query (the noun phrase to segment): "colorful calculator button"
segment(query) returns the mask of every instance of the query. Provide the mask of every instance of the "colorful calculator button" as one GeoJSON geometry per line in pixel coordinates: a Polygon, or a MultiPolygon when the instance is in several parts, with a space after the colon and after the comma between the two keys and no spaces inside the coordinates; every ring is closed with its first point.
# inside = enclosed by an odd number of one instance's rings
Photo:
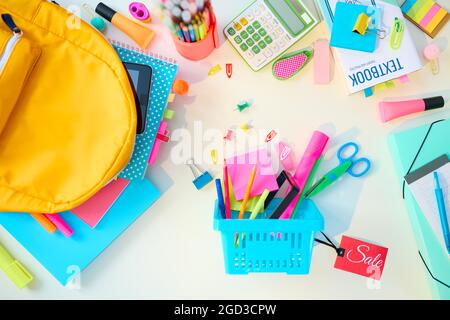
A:
{"type": "Polygon", "coordinates": [[[248,45],[247,47],[246,43],[242,43],[240,46],[241,50],[244,51],[244,52],[248,50],[248,45]]]}
{"type": "Polygon", "coordinates": [[[246,26],[248,24],[248,20],[246,18],[242,18],[241,17],[240,22],[243,26],[246,26]]]}
{"type": "Polygon", "coordinates": [[[246,31],[242,31],[241,34],[240,34],[243,39],[247,39],[249,36],[247,32],[246,31]]]}
{"type": "Polygon", "coordinates": [[[273,41],[273,40],[269,35],[264,38],[264,39],[267,44],[271,44],[273,41]]]}
{"type": "Polygon", "coordinates": [[[256,46],[252,47],[253,52],[256,54],[260,53],[260,51],[261,51],[259,47],[255,45],[256,46]]]}
{"type": "Polygon", "coordinates": [[[266,43],[264,41],[260,41],[258,44],[261,49],[267,48],[265,47],[267,46],[266,43]]]}
{"type": "Polygon", "coordinates": [[[246,40],[246,44],[250,47],[254,45],[256,43],[250,38],[246,40]]]}
{"type": "Polygon", "coordinates": [[[247,32],[250,34],[252,34],[256,31],[255,30],[252,26],[248,26],[247,28],[247,32]]]}
{"type": "Polygon", "coordinates": [[[252,35],[253,40],[258,41],[261,39],[260,35],[257,33],[256,33],[252,35]]]}
{"type": "Polygon", "coordinates": [[[238,45],[239,44],[242,43],[242,39],[238,34],[234,39],[238,45]]]}
{"type": "Polygon", "coordinates": [[[239,23],[235,23],[234,26],[234,28],[238,31],[239,31],[243,28],[242,27],[239,23]]]}
{"type": "Polygon", "coordinates": [[[252,24],[255,29],[259,29],[261,26],[262,25],[258,22],[260,21],[254,21],[252,24]]]}
{"type": "Polygon", "coordinates": [[[236,33],[236,31],[232,28],[230,27],[227,31],[229,35],[234,36],[236,33]]]}
{"type": "Polygon", "coordinates": [[[267,33],[265,29],[260,29],[259,31],[258,29],[258,34],[259,32],[260,36],[264,37],[268,34],[267,33]]]}

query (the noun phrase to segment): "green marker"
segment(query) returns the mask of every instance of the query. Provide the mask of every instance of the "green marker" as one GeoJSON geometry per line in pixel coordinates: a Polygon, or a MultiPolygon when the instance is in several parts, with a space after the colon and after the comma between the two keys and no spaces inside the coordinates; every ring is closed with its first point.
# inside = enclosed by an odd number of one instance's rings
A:
{"type": "Polygon", "coordinates": [[[8,277],[18,288],[22,288],[28,285],[33,279],[29,272],[23,267],[21,263],[14,259],[4,247],[0,243],[0,269],[2,269],[8,277]]]}

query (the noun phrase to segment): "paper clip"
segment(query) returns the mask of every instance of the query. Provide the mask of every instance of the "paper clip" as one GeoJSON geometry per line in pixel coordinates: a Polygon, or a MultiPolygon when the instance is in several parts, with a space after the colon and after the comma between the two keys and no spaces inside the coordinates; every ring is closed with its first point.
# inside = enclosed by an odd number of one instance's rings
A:
{"type": "Polygon", "coordinates": [[[220,72],[222,69],[220,65],[221,64],[218,64],[214,66],[209,70],[208,75],[208,76],[212,76],[220,72]]]}
{"type": "Polygon", "coordinates": [[[391,33],[390,45],[391,49],[396,50],[398,50],[401,46],[404,30],[404,24],[402,20],[397,17],[396,16],[394,22],[393,27],[391,33]]]}
{"type": "Polygon", "coordinates": [[[274,138],[277,134],[278,133],[274,130],[271,130],[267,135],[265,139],[266,144],[268,142],[269,142],[274,139],[274,138]]]}
{"type": "Polygon", "coordinates": [[[218,156],[217,151],[216,149],[212,149],[210,152],[211,158],[214,165],[216,165],[218,161],[218,156]]]}
{"type": "Polygon", "coordinates": [[[240,102],[237,104],[237,108],[235,109],[237,109],[241,112],[246,109],[250,107],[253,103],[253,100],[249,99],[251,100],[244,101],[244,100],[240,102]]]}
{"type": "Polygon", "coordinates": [[[193,184],[194,184],[198,191],[199,190],[203,188],[213,180],[212,177],[209,172],[205,171],[203,171],[200,167],[195,164],[193,159],[188,159],[190,160],[186,161],[186,165],[188,165],[192,172],[194,176],[193,184]]]}
{"type": "Polygon", "coordinates": [[[228,128],[226,135],[224,136],[224,140],[231,140],[233,136],[233,132],[234,134],[233,130],[229,129],[228,128]]]}
{"type": "Polygon", "coordinates": [[[226,64],[226,73],[229,79],[230,78],[231,78],[233,71],[233,66],[230,62],[229,64],[226,64]]]}

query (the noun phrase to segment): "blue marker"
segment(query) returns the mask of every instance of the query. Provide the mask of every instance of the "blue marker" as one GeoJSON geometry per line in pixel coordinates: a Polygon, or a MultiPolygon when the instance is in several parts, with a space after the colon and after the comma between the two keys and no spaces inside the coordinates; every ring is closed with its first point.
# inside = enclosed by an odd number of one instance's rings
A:
{"type": "Polygon", "coordinates": [[[221,213],[223,219],[226,219],[225,211],[225,207],[223,195],[221,183],[221,179],[217,179],[215,180],[216,184],[216,188],[218,197],[219,205],[219,209],[221,213]]]}
{"type": "Polygon", "coordinates": [[[445,205],[444,198],[442,190],[440,186],[438,174],[437,172],[434,172],[434,177],[436,185],[435,189],[435,193],[441,222],[443,233],[443,235],[447,249],[447,251],[450,255],[450,236],[449,227],[445,205]]]}

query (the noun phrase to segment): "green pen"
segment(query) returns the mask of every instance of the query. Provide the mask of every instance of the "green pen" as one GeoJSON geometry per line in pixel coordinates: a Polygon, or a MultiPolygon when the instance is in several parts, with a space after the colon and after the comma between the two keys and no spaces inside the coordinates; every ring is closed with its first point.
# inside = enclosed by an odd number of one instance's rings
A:
{"type": "Polygon", "coordinates": [[[327,173],[312,186],[305,194],[305,198],[310,198],[318,194],[338,180],[341,177],[349,170],[353,163],[351,160],[344,161],[338,166],[333,169],[327,173]]]}

